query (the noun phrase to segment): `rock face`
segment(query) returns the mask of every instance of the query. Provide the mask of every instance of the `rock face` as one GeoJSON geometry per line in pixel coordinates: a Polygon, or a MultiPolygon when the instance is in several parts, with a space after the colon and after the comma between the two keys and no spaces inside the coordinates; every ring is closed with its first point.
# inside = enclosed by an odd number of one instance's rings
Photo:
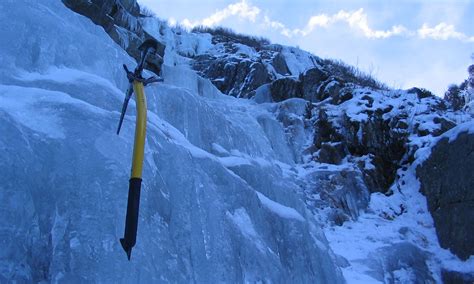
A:
{"type": "Polygon", "coordinates": [[[234,58],[218,58],[211,56],[202,56],[196,58],[196,62],[194,64],[195,69],[200,70],[201,74],[210,79],[219,90],[224,93],[236,97],[246,97],[248,93],[256,89],[263,84],[270,82],[270,77],[265,67],[261,62],[252,60],[245,57],[244,59],[234,58]]]}
{"type": "Polygon", "coordinates": [[[328,115],[326,109],[321,109],[315,124],[314,146],[318,154],[318,161],[333,164],[340,164],[343,158],[349,155],[355,157],[370,157],[373,167],[365,167],[365,165],[360,165],[364,173],[364,179],[371,192],[386,192],[395,179],[396,172],[399,166],[400,161],[407,152],[405,144],[409,133],[403,127],[401,121],[402,117],[388,118],[384,119],[382,111],[379,113],[373,113],[369,119],[361,121],[353,120],[346,114],[339,118],[328,115]]]}
{"type": "Polygon", "coordinates": [[[474,281],[474,273],[468,273],[466,274],[454,271],[443,270],[442,273],[442,279],[443,283],[448,284],[458,284],[473,283],[474,281]]]}
{"type": "Polygon", "coordinates": [[[208,78],[223,93],[236,97],[251,98],[255,96],[259,87],[259,91],[266,90],[268,98],[275,102],[281,102],[295,98],[303,99],[311,104],[313,110],[310,116],[312,124],[307,126],[314,134],[313,143],[306,151],[312,153],[315,161],[337,165],[348,159],[366,159],[367,163],[359,161],[354,163],[359,165],[369,192],[387,192],[397,177],[396,173],[403,159],[411,159],[415,149],[409,149],[407,143],[412,132],[419,136],[438,136],[454,126],[454,122],[439,115],[446,107],[440,99],[429,95],[421,89],[414,89],[403,92],[389,92],[376,84],[368,84],[348,67],[338,63],[326,61],[314,56],[308,56],[307,65],[301,64],[301,55],[296,50],[286,49],[282,46],[265,43],[243,47],[242,42],[233,37],[212,34],[212,43],[216,45],[210,52],[190,58],[193,68],[199,72],[201,76],[208,78]],[[432,126],[428,120],[415,121],[410,115],[417,108],[425,115],[431,115],[432,126]],[[296,70],[294,66],[296,62],[304,66],[303,70],[296,70]],[[421,109],[428,105],[428,109],[421,109]]]}
{"type": "Polygon", "coordinates": [[[287,67],[286,61],[283,55],[282,54],[278,52],[279,53],[276,53],[272,59],[271,63],[276,72],[281,75],[285,76],[290,75],[290,71],[288,69],[288,65],[287,67]]]}
{"type": "Polygon", "coordinates": [[[401,118],[384,119],[382,113],[373,113],[373,115],[369,120],[361,122],[353,121],[347,116],[344,117],[344,121],[345,129],[349,129],[344,136],[344,140],[350,153],[356,156],[373,155],[372,163],[375,168],[371,171],[366,171],[365,179],[372,191],[376,191],[385,192],[391,185],[395,179],[395,175],[401,160],[407,151],[406,144],[408,133],[396,126],[401,118]]]}
{"type": "Polygon", "coordinates": [[[319,84],[326,80],[329,77],[327,73],[319,68],[312,68],[301,74],[299,77],[301,84],[302,91],[306,100],[311,101],[315,101],[321,97],[318,97],[319,84]]]}
{"type": "Polygon", "coordinates": [[[313,108],[313,114],[314,138],[311,150],[314,154],[315,159],[319,162],[338,165],[353,160],[359,167],[363,173],[365,182],[370,191],[386,193],[397,179],[397,170],[405,163],[410,163],[414,158],[414,153],[420,145],[409,141],[421,141],[420,137],[435,137],[440,135],[456,125],[449,117],[443,117],[444,102],[440,99],[435,97],[418,99],[417,94],[407,92],[397,94],[389,93],[385,95],[377,91],[362,89],[352,86],[346,86],[335,92],[336,95],[316,104],[313,108]],[[412,111],[416,111],[419,115],[414,115],[412,111]]]}
{"type": "Polygon", "coordinates": [[[454,253],[462,259],[466,260],[470,255],[474,255],[474,208],[474,134],[462,133],[454,140],[450,143],[448,138],[441,139],[433,149],[430,157],[416,170],[421,184],[421,190],[427,198],[429,208],[434,220],[439,241],[442,247],[450,249],[454,253]]]}
{"type": "Polygon", "coordinates": [[[295,78],[291,77],[286,77],[273,81],[270,85],[270,91],[273,101],[280,102],[286,100],[290,98],[301,98],[302,94],[299,82],[295,78]]]}
{"type": "Polygon", "coordinates": [[[273,83],[280,79],[285,79],[289,85],[282,89],[281,82],[277,82],[274,88],[276,101],[297,97],[303,97],[302,85],[310,88],[309,84],[328,78],[318,63],[322,61],[318,57],[297,49],[269,43],[264,40],[256,40],[245,36],[229,33],[223,34],[218,31],[209,30],[212,36],[212,42],[218,49],[219,54],[213,53],[199,55],[192,58],[192,66],[202,76],[210,79],[221,92],[236,97],[248,98],[254,95],[253,91],[264,84],[273,83]],[[295,56],[305,58],[305,70],[295,70],[294,61],[292,66],[290,61],[295,60],[295,56]],[[307,69],[316,68],[321,74],[314,72],[309,72],[304,85],[300,74],[307,69]],[[247,41],[251,40],[251,44],[247,41]]]}
{"type": "MultiPolygon", "coordinates": [[[[75,12],[85,16],[92,20],[96,24],[102,26],[112,39],[118,44],[132,57],[138,61],[142,57],[138,47],[147,39],[152,38],[149,34],[144,31],[138,18],[140,17],[140,8],[136,0],[63,0],[63,3],[69,8],[75,12]]],[[[165,45],[159,42],[157,55],[148,56],[146,64],[146,68],[154,72],[155,74],[160,75],[164,55],[165,45]]]]}

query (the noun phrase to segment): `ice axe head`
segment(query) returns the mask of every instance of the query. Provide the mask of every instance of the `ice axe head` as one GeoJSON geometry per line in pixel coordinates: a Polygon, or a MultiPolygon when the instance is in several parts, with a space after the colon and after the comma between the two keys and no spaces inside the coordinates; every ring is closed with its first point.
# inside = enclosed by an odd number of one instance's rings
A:
{"type": "Polygon", "coordinates": [[[158,48],[158,43],[156,40],[152,39],[147,39],[140,45],[138,49],[141,51],[141,57],[138,67],[137,65],[137,70],[142,71],[144,67],[144,64],[146,60],[146,58],[150,52],[156,52],[156,51],[158,48]]]}

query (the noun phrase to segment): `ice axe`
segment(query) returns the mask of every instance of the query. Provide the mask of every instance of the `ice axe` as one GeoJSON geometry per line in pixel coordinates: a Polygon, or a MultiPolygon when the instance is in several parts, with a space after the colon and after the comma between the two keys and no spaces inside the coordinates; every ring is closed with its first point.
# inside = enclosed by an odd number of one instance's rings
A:
{"type": "Polygon", "coordinates": [[[141,52],[141,58],[133,73],[129,70],[125,64],[123,66],[130,84],[127,91],[123,104],[117,132],[117,136],[119,134],[130,98],[134,92],[136,96],[136,122],[134,142],[131,172],[131,176],[129,182],[129,188],[127,209],[125,227],[124,237],[119,240],[130,261],[132,249],[136,243],[139,211],[140,195],[142,176],[146,130],[147,110],[146,98],[144,88],[147,85],[154,82],[163,82],[162,78],[154,76],[144,79],[142,74],[147,56],[152,52],[156,52],[158,44],[157,40],[149,39],[144,42],[139,48],[141,52]]]}

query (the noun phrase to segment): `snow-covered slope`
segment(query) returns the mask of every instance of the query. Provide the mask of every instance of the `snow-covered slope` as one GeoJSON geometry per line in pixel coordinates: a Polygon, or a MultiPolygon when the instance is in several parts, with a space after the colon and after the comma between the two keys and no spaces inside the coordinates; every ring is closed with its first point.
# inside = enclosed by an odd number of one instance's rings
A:
{"type": "Polygon", "coordinates": [[[127,261],[118,241],[123,232],[131,154],[134,115],[132,103],[120,136],[114,135],[126,83],[121,64],[134,65],[133,61],[97,26],[89,20],[70,11],[58,0],[0,2],[1,39],[0,94],[0,140],[3,181],[0,185],[1,220],[0,282],[22,281],[29,282],[51,281],[78,282],[242,282],[343,282],[342,275],[320,226],[309,213],[299,196],[296,180],[286,173],[296,164],[291,148],[286,141],[283,127],[266,107],[222,95],[208,80],[200,78],[189,68],[164,66],[165,83],[148,88],[149,119],[138,240],[131,263],[127,261]]]}

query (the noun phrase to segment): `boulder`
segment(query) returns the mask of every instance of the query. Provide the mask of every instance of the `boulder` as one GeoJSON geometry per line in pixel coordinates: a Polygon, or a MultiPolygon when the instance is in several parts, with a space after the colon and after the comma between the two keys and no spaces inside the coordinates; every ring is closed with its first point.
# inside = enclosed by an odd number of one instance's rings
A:
{"type": "Polygon", "coordinates": [[[463,132],[457,136],[455,140],[451,142],[446,137],[441,139],[432,149],[430,157],[421,165],[417,169],[417,177],[419,178],[421,186],[421,192],[426,196],[428,203],[428,207],[433,217],[439,241],[441,246],[450,250],[464,261],[474,254],[474,206],[474,134],[470,134],[463,132]]]}
{"type": "Polygon", "coordinates": [[[474,283],[474,273],[464,273],[455,271],[443,270],[442,270],[441,274],[443,283],[446,284],[457,284],[474,283]]]}
{"type": "Polygon", "coordinates": [[[330,78],[321,84],[318,90],[316,98],[318,101],[322,101],[328,98],[331,98],[331,103],[334,104],[339,104],[339,94],[342,88],[343,88],[343,84],[342,81],[334,78],[330,78]]]}
{"type": "Polygon", "coordinates": [[[318,161],[322,163],[336,164],[336,165],[341,163],[342,159],[346,156],[346,148],[342,142],[338,142],[332,143],[328,142],[324,142],[323,144],[322,142],[320,149],[318,153],[318,161]]]}
{"type": "Polygon", "coordinates": [[[434,129],[433,136],[435,136],[435,137],[440,135],[451,129],[456,126],[456,125],[457,124],[452,121],[438,116],[434,118],[433,121],[435,124],[439,124],[439,128],[435,130],[434,129]]]}
{"type": "Polygon", "coordinates": [[[263,63],[262,63],[258,61],[250,65],[250,71],[248,76],[243,87],[241,96],[242,95],[244,95],[250,92],[255,90],[259,87],[269,82],[270,82],[270,77],[266,68],[263,63]]]}
{"type": "Polygon", "coordinates": [[[367,209],[370,199],[369,192],[364,183],[360,172],[356,170],[326,171],[322,170],[313,175],[313,179],[318,186],[318,190],[322,200],[327,202],[334,210],[329,216],[330,221],[337,225],[341,225],[348,220],[357,220],[361,213],[367,209]]]}
{"type": "Polygon", "coordinates": [[[290,72],[287,66],[285,58],[280,52],[277,52],[274,56],[271,61],[271,64],[277,73],[281,75],[286,76],[290,74],[290,72]]]}
{"type": "Polygon", "coordinates": [[[270,90],[272,97],[275,102],[279,102],[291,98],[300,98],[302,97],[300,84],[296,78],[290,77],[283,77],[285,78],[278,79],[272,82],[270,86],[270,90]]]}
{"type": "Polygon", "coordinates": [[[337,93],[334,93],[333,97],[332,95],[332,99],[331,103],[337,105],[338,105],[353,98],[353,94],[348,90],[343,90],[339,89],[337,93]]]}
{"type": "Polygon", "coordinates": [[[307,70],[299,76],[299,80],[301,81],[302,87],[303,98],[309,101],[318,101],[318,90],[321,83],[328,79],[328,74],[323,70],[317,67],[307,70]]]}

